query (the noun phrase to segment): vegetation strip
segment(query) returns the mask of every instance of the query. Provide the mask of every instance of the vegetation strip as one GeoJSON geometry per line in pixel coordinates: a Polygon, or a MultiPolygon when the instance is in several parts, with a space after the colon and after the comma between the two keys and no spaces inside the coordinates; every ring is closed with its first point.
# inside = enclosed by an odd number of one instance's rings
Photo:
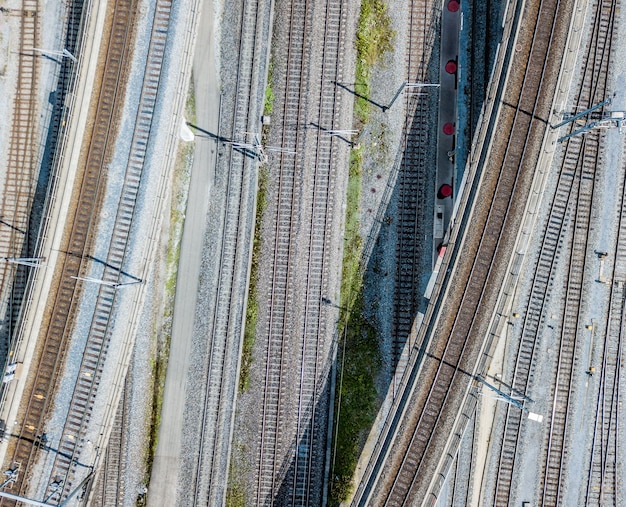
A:
{"type": "MultiPolygon", "coordinates": [[[[363,241],[359,233],[360,225],[359,221],[362,180],[363,150],[359,147],[354,149],[351,155],[346,209],[344,254],[342,272],[339,331],[341,335],[335,411],[333,453],[330,477],[330,504],[335,506],[350,499],[354,488],[352,480],[359,456],[377,413],[379,404],[375,381],[380,369],[381,361],[376,323],[367,319],[363,311],[364,299],[362,275],[360,269],[363,241]]],[[[395,38],[386,4],[381,0],[363,0],[356,37],[357,55],[355,89],[358,95],[353,109],[357,128],[362,129],[369,119],[371,105],[369,101],[372,68],[385,53],[392,50],[395,38]]]]}
{"type": "MultiPolygon", "coordinates": [[[[180,146],[172,184],[172,197],[170,215],[169,236],[166,257],[166,274],[162,315],[159,327],[155,331],[155,352],[151,362],[153,374],[152,399],[149,439],[146,460],[146,485],[149,481],[158,440],[158,435],[161,419],[161,412],[170,345],[174,305],[180,248],[189,188],[191,167],[193,162],[193,143],[180,146]]],[[[195,99],[192,80],[190,84],[186,106],[186,116],[189,122],[195,124],[195,99]]],[[[143,505],[140,500],[145,500],[144,496],[138,501],[138,505],[143,505]]]]}

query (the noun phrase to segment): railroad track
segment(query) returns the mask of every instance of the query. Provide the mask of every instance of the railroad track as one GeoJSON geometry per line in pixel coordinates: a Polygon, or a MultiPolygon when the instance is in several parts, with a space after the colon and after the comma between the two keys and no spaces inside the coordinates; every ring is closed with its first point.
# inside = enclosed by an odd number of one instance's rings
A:
{"type": "MultiPolygon", "coordinates": [[[[277,164],[279,171],[276,181],[276,207],[272,219],[272,228],[274,235],[272,248],[275,261],[272,265],[270,295],[264,333],[268,336],[268,341],[265,362],[265,372],[257,469],[256,505],[271,504],[283,478],[279,475],[282,462],[280,455],[282,450],[281,432],[288,433],[280,425],[279,420],[284,417],[281,397],[285,389],[283,363],[287,361],[284,357],[287,347],[285,330],[293,326],[294,313],[288,311],[288,293],[294,282],[294,266],[291,260],[294,255],[296,234],[296,218],[293,212],[296,207],[301,184],[295,173],[296,166],[302,163],[306,130],[299,128],[290,128],[293,124],[300,126],[305,123],[307,102],[301,86],[308,81],[308,69],[305,64],[305,52],[311,45],[309,40],[312,30],[313,10],[311,1],[291,1],[288,19],[289,27],[289,41],[284,66],[284,82],[279,85],[283,91],[282,100],[277,101],[277,116],[282,118],[281,141],[280,146],[292,152],[277,155],[278,160],[270,160],[270,165],[277,164]]],[[[283,62],[276,62],[277,67],[283,62]]]]}
{"type": "MultiPolygon", "coordinates": [[[[220,246],[215,254],[219,260],[214,302],[209,332],[210,346],[203,364],[201,378],[205,379],[206,388],[200,399],[201,408],[199,435],[194,460],[189,505],[221,504],[225,495],[228,472],[226,465],[230,452],[230,437],[237,383],[233,376],[239,357],[239,344],[243,323],[243,315],[236,307],[243,298],[239,294],[247,280],[247,270],[250,248],[245,238],[251,238],[249,214],[251,190],[250,185],[256,183],[256,177],[250,178],[249,173],[256,174],[257,154],[247,150],[233,147],[218,164],[225,174],[223,211],[224,215],[220,246]]],[[[258,131],[260,114],[258,101],[254,100],[260,66],[257,47],[262,39],[263,19],[268,4],[262,0],[243,0],[241,8],[238,36],[238,68],[234,88],[222,92],[224,99],[220,105],[220,130],[218,140],[224,135],[232,140],[239,139],[246,133],[258,131]]]]}
{"type": "MultiPolygon", "coordinates": [[[[404,347],[414,322],[424,287],[420,284],[423,274],[431,269],[430,222],[424,218],[434,214],[433,207],[435,191],[435,182],[432,175],[436,160],[436,154],[431,147],[436,137],[436,122],[432,121],[434,103],[428,91],[433,88],[419,89],[417,96],[407,90],[405,96],[406,117],[401,140],[402,154],[397,180],[398,195],[397,214],[394,221],[397,228],[396,261],[392,338],[393,366],[398,366],[398,379],[406,365],[408,355],[403,355],[404,347]]],[[[438,37],[437,29],[440,25],[441,5],[431,1],[412,0],[408,8],[408,28],[406,54],[406,81],[412,83],[427,83],[431,80],[432,68],[431,56],[438,37]]]]}
{"type": "MultiPolygon", "coordinates": [[[[626,318],[626,292],[623,280],[612,285],[606,335],[604,341],[599,376],[599,389],[595,414],[595,419],[585,498],[585,506],[604,505],[618,505],[619,479],[618,461],[621,450],[619,443],[619,414],[621,399],[621,359],[623,355],[623,341],[626,331],[624,323],[626,318]]],[[[624,236],[623,223],[625,210],[622,197],[620,236],[621,250],[624,250],[624,236]]]]}
{"type": "MultiPolygon", "coordinates": [[[[326,389],[327,375],[322,375],[328,347],[324,337],[328,323],[323,298],[329,291],[328,275],[332,267],[330,260],[332,229],[335,210],[334,189],[336,185],[337,170],[341,163],[338,157],[338,141],[318,130],[316,134],[312,202],[310,202],[311,224],[309,234],[305,309],[302,335],[304,339],[301,361],[301,372],[296,435],[295,469],[292,477],[287,477],[291,484],[287,489],[293,491],[288,505],[322,505],[322,494],[320,486],[324,481],[324,465],[325,461],[328,407],[319,404],[322,391],[326,389]]],[[[322,69],[318,83],[319,88],[317,117],[314,121],[329,129],[340,128],[338,113],[341,106],[341,98],[333,83],[343,78],[339,63],[344,50],[346,25],[346,3],[327,0],[325,7],[322,69]]]]}
{"type": "Polygon", "coordinates": [[[63,481],[65,495],[70,493],[85,440],[85,435],[88,429],[94,404],[100,385],[111,337],[110,327],[116,306],[116,291],[127,284],[141,283],[139,279],[125,273],[124,266],[130,240],[130,233],[136,207],[160,81],[172,5],[171,0],[157,0],[145,72],[128,162],[112,232],[107,257],[101,277],[104,283],[100,286],[82,360],[61,438],[57,455],[52,468],[51,481],[56,482],[63,481]]]}
{"type": "Polygon", "coordinates": [[[100,507],[117,507],[123,504],[126,494],[124,480],[128,464],[126,460],[127,430],[127,420],[130,396],[128,382],[126,382],[115,418],[101,467],[101,474],[96,486],[97,495],[94,503],[100,507]]]}
{"type": "MultiPolygon", "coordinates": [[[[568,224],[568,215],[567,210],[574,206],[578,182],[580,178],[580,165],[576,153],[580,153],[579,147],[581,138],[572,138],[568,144],[567,152],[571,158],[570,162],[562,165],[559,182],[552,203],[542,243],[540,256],[536,265],[528,308],[525,313],[520,344],[517,355],[512,387],[515,392],[527,392],[522,389],[532,381],[532,366],[537,344],[537,337],[545,318],[545,306],[550,294],[552,276],[556,261],[563,248],[561,241],[568,224]],[[572,150],[568,149],[570,144],[577,146],[572,150]]],[[[500,455],[497,476],[495,504],[508,505],[512,478],[515,454],[519,437],[518,432],[522,419],[522,411],[507,405],[506,423],[500,455]]]]}
{"type": "MultiPolygon", "coordinates": [[[[40,142],[38,95],[39,88],[38,56],[35,50],[39,43],[40,15],[38,0],[23,0],[20,15],[20,38],[16,87],[7,160],[7,165],[0,203],[0,258],[26,257],[29,250],[29,221],[39,170],[40,142]]],[[[14,316],[18,307],[19,287],[15,294],[12,289],[15,280],[20,281],[20,287],[25,283],[24,279],[28,270],[3,260],[0,264],[0,293],[2,297],[2,310],[5,323],[0,352],[7,354],[10,347],[9,342],[15,321],[14,316]]]]}
{"type": "Polygon", "coordinates": [[[465,73],[471,77],[470,104],[467,111],[469,131],[468,139],[470,144],[478,128],[478,122],[485,97],[492,68],[494,55],[491,50],[490,46],[493,37],[494,19],[498,18],[497,14],[500,8],[499,2],[479,0],[472,0],[471,5],[470,20],[468,39],[472,41],[468,64],[465,73]]]}
{"type": "MultiPolygon", "coordinates": [[[[599,158],[598,151],[599,135],[595,133],[582,138],[574,137],[567,140],[556,190],[553,198],[535,271],[528,306],[524,319],[521,338],[516,358],[512,387],[514,392],[527,393],[534,376],[534,362],[538,339],[545,324],[545,309],[551,293],[551,284],[557,260],[563,255],[563,247],[574,247],[570,263],[576,265],[576,269],[568,271],[572,278],[568,284],[567,311],[561,324],[562,334],[559,362],[563,367],[559,372],[560,395],[554,406],[567,404],[576,338],[583,271],[595,173],[599,158]],[[585,236],[572,238],[573,230],[585,236]]],[[[606,29],[602,32],[600,28],[604,21],[599,10],[585,58],[586,65],[583,76],[583,83],[576,101],[576,107],[584,109],[605,98],[607,92],[603,78],[597,78],[605,75],[609,52],[604,52],[604,47],[611,48],[606,29]]],[[[509,405],[506,409],[506,417],[499,459],[494,501],[495,505],[508,505],[511,500],[511,485],[514,474],[515,458],[522,428],[522,412],[509,405]]],[[[546,475],[542,497],[549,503],[555,501],[554,488],[558,488],[566,423],[564,416],[555,412],[551,420],[550,469],[546,475]]]]}
{"type": "Polygon", "coordinates": [[[328,282],[330,253],[329,246],[335,200],[333,195],[337,168],[338,140],[324,131],[339,129],[338,116],[340,97],[334,83],[342,80],[340,57],[345,40],[346,3],[342,2],[299,2],[291,2],[288,12],[289,38],[285,61],[276,62],[277,75],[284,79],[277,88],[277,116],[282,118],[282,127],[276,132],[277,142],[286,152],[270,156],[270,166],[276,165],[276,201],[271,220],[273,232],[270,295],[264,331],[267,341],[259,451],[257,474],[256,504],[321,505],[327,428],[327,406],[318,404],[327,387],[325,363],[328,347],[325,340],[328,324],[324,305],[329,288],[328,282]],[[311,71],[312,61],[311,42],[314,31],[320,31],[324,48],[319,75],[311,71]],[[293,375],[297,380],[295,389],[286,380],[293,375]],[[315,20],[323,19],[323,26],[315,26],[315,20]],[[304,178],[297,176],[303,169],[307,173],[304,178]]]}
{"type": "Polygon", "coordinates": [[[625,336],[626,306],[626,199],[624,193],[624,182],[623,176],[619,186],[621,198],[617,239],[613,256],[614,262],[611,277],[612,282],[607,317],[607,323],[599,369],[599,387],[595,415],[591,452],[585,492],[585,505],[617,505],[619,501],[618,497],[619,483],[617,464],[620,451],[619,442],[619,413],[621,401],[621,363],[623,355],[623,341],[625,336]]]}
{"type": "Polygon", "coordinates": [[[451,470],[446,479],[448,483],[448,490],[447,503],[441,502],[441,505],[446,505],[452,507],[463,505],[469,505],[472,492],[472,481],[474,473],[473,467],[474,461],[473,457],[477,451],[477,434],[478,430],[476,416],[476,407],[466,427],[462,446],[455,457],[451,470]]]}
{"type": "MultiPolygon", "coordinates": [[[[408,387],[402,394],[396,410],[392,411],[390,425],[374,462],[368,467],[371,471],[360,488],[354,504],[365,505],[367,501],[382,505],[403,505],[418,500],[425,504],[434,502],[436,493],[428,490],[432,474],[436,473],[442,448],[447,440],[464,395],[472,381],[482,342],[478,337],[485,337],[493,298],[493,291],[499,287],[510,252],[511,237],[521,219],[521,212],[515,204],[519,198],[525,200],[534,168],[536,150],[527,151],[542,139],[556,82],[556,71],[552,53],[560,54],[560,43],[552,44],[554,31],[561,36],[568,29],[571,12],[567,7],[554,1],[527,2],[521,24],[524,28],[517,41],[521,50],[512,54],[512,42],[507,43],[505,55],[512,55],[511,68],[516,70],[509,74],[506,90],[500,80],[498,95],[502,99],[497,138],[506,139],[505,143],[492,145],[490,157],[481,173],[480,188],[476,177],[468,191],[475,193],[476,206],[471,215],[471,230],[467,229],[470,213],[464,212],[453,234],[450,264],[456,267],[445,271],[443,286],[455,286],[455,292],[444,292],[445,305],[439,295],[431,304],[432,309],[426,326],[422,326],[421,337],[426,340],[433,333],[430,343],[423,345],[406,377],[408,387]],[[453,243],[461,232],[466,232],[463,244],[463,258],[471,261],[456,264],[459,253],[453,243]],[[429,318],[444,306],[449,317],[429,318]],[[413,390],[414,385],[426,387],[413,390]],[[397,435],[395,428],[403,429],[397,435]]],[[[520,20],[521,11],[518,3],[515,17],[520,20]]],[[[484,149],[479,157],[486,162],[484,149]]]]}
{"type": "MultiPolygon", "coordinates": [[[[48,327],[42,342],[40,356],[36,362],[34,379],[22,421],[19,425],[14,448],[8,450],[9,461],[6,468],[13,468],[16,464],[20,464],[20,473],[12,489],[24,494],[29,486],[29,469],[36,459],[46,417],[51,405],[64,361],[72,325],[72,316],[80,297],[76,277],[82,273],[85,267],[85,254],[89,249],[89,239],[93,218],[97,210],[100,192],[100,175],[111,149],[113,122],[117,112],[119,93],[118,87],[123,81],[123,63],[130,35],[132,2],[128,0],[118,0],[112,23],[112,32],[107,52],[104,74],[98,102],[98,106],[90,143],[74,220],[66,250],[72,254],[65,255],[48,327]]],[[[0,505],[12,504],[3,498],[0,505]]]]}
{"type": "MultiPolygon", "coordinates": [[[[63,133],[70,107],[66,103],[67,93],[74,87],[77,66],[71,58],[61,58],[56,79],[56,88],[52,113],[48,126],[45,151],[51,155],[43,157],[37,180],[32,185],[33,198],[29,221],[21,250],[17,256],[36,259],[43,237],[39,234],[45,229],[43,221],[47,216],[55,173],[64,142],[63,133]]],[[[6,285],[10,287],[10,295],[5,299],[8,303],[3,330],[4,335],[0,340],[0,351],[7,346],[14,351],[19,348],[21,318],[25,313],[24,304],[28,304],[32,279],[32,267],[19,264],[12,264],[14,277],[6,279],[6,285]]],[[[78,54],[78,48],[84,4],[82,0],[70,2],[67,7],[67,21],[63,35],[64,47],[73,55],[78,54]]],[[[1,397],[0,406],[4,403],[6,384],[1,397]]],[[[12,357],[7,357],[7,364],[12,361],[12,357]]],[[[20,204],[26,205],[26,200],[20,204]]]]}
{"type": "Polygon", "coordinates": [[[542,494],[542,505],[559,505],[561,491],[561,478],[564,471],[567,452],[567,418],[570,404],[574,374],[574,357],[578,346],[577,335],[581,320],[582,281],[587,269],[586,258],[589,242],[591,203],[593,197],[595,177],[595,167],[599,160],[598,151],[589,146],[588,137],[583,140],[583,155],[580,159],[583,166],[581,170],[581,180],[578,187],[571,242],[568,246],[570,251],[565,304],[561,322],[561,337],[555,381],[553,402],[549,425],[548,442],[542,494]]]}
{"type": "MultiPolygon", "coordinates": [[[[45,150],[54,155],[43,159],[35,192],[34,203],[31,213],[28,248],[24,250],[22,255],[26,257],[39,257],[42,245],[46,237],[50,220],[50,207],[53,202],[58,181],[58,169],[67,139],[67,132],[65,126],[73,108],[73,96],[71,92],[75,89],[78,66],[69,58],[61,61],[54,107],[48,127],[48,133],[45,150]],[[69,92],[72,99],[66,100],[69,92]]],[[[23,317],[27,314],[31,301],[31,293],[34,271],[28,266],[18,264],[11,290],[5,322],[6,341],[14,351],[19,350],[23,339],[23,317]]],[[[82,32],[83,13],[89,10],[81,0],[69,4],[65,36],[65,46],[73,55],[80,54],[79,44],[84,44],[84,40],[79,37],[82,32]]],[[[0,407],[5,406],[8,384],[4,384],[0,397],[0,407]]],[[[5,362],[10,363],[13,358],[7,357],[5,362]]]]}

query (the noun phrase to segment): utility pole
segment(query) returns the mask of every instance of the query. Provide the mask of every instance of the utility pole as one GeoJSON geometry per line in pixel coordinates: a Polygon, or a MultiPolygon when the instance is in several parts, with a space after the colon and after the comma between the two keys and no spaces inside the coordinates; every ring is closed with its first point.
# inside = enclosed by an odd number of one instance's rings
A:
{"type": "Polygon", "coordinates": [[[125,286],[144,283],[142,280],[134,280],[130,282],[112,282],[90,277],[71,276],[70,278],[96,284],[112,287],[116,289],[125,286]]]}
{"type": "Polygon", "coordinates": [[[14,258],[6,257],[3,259],[9,263],[27,266],[28,267],[32,267],[36,268],[45,267],[45,263],[42,261],[46,261],[44,257],[22,258],[14,258]]]}
{"type": "Polygon", "coordinates": [[[65,47],[62,51],[58,50],[50,50],[39,48],[33,48],[33,51],[39,52],[46,55],[59,56],[62,58],[66,57],[71,59],[74,63],[78,62],[74,55],[71,54],[65,47]]]}

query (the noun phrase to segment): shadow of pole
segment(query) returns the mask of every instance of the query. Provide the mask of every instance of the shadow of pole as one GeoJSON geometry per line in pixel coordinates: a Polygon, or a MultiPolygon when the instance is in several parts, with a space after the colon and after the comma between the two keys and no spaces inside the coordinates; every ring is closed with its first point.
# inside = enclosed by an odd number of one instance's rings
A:
{"type": "Polygon", "coordinates": [[[232,149],[246,157],[257,160],[261,157],[258,153],[252,149],[240,145],[236,145],[234,140],[221,136],[209,131],[195,125],[190,122],[187,122],[186,125],[202,133],[203,135],[194,134],[198,137],[200,137],[214,140],[218,142],[226,143],[232,145],[232,149]]]}
{"type": "Polygon", "coordinates": [[[105,261],[88,254],[84,256],[70,251],[57,250],[61,253],[72,256],[78,258],[85,258],[104,266],[114,271],[116,271],[122,275],[127,277],[135,281],[140,282],[144,281],[140,278],[135,276],[123,270],[119,267],[112,265],[105,261]]]}
{"type": "Polygon", "coordinates": [[[34,446],[44,451],[52,452],[68,459],[73,463],[84,468],[93,469],[93,466],[82,463],[70,454],[63,452],[56,448],[46,445],[47,439],[45,433],[40,436],[34,438],[30,438],[7,432],[2,436],[15,438],[19,440],[28,442],[34,446]]]}
{"type": "Polygon", "coordinates": [[[3,220],[4,217],[0,217],[0,224],[2,224],[12,229],[13,230],[25,235],[27,231],[21,229],[3,220]]]}
{"type": "Polygon", "coordinates": [[[454,369],[473,380],[487,387],[498,394],[504,397],[505,401],[514,405],[522,410],[526,410],[522,403],[515,399],[512,395],[517,395],[521,397],[523,401],[534,403],[534,400],[523,394],[515,390],[510,386],[500,381],[501,386],[505,386],[509,388],[512,394],[507,394],[493,385],[487,382],[483,376],[465,370],[428,352],[424,351],[424,355],[442,364],[454,369]]]}
{"type": "Polygon", "coordinates": [[[233,140],[216,134],[200,127],[190,122],[186,122],[187,126],[189,126],[205,135],[200,137],[206,137],[215,140],[219,142],[232,143],[233,140]]]}
{"type": "Polygon", "coordinates": [[[340,134],[336,133],[337,132],[332,130],[321,126],[313,122],[310,122],[309,125],[316,128],[321,131],[327,133],[331,136],[339,139],[347,143],[350,147],[354,147],[356,143],[350,139],[348,139],[340,134]]]}
{"type": "MultiPolygon", "coordinates": [[[[332,81],[335,85],[347,91],[357,97],[362,99],[375,106],[379,108],[384,112],[390,107],[379,103],[373,100],[368,97],[357,92],[356,89],[352,89],[342,83],[336,81],[332,81]]],[[[355,83],[355,85],[357,84],[359,83],[355,83]]]]}

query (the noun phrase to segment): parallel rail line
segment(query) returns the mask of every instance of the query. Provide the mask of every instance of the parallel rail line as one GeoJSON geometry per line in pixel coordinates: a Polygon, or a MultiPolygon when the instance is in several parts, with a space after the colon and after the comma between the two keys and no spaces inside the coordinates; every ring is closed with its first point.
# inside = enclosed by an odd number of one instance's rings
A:
{"type": "MultiPolygon", "coordinates": [[[[112,129],[119,105],[119,86],[123,79],[123,56],[127,50],[132,19],[131,12],[131,0],[117,0],[113,21],[113,29],[107,52],[103,81],[98,102],[98,106],[76,211],[67,248],[68,254],[64,258],[58,287],[47,331],[42,341],[41,353],[37,363],[35,376],[13,451],[9,453],[11,462],[20,465],[20,473],[13,489],[25,494],[29,484],[28,470],[36,459],[39,441],[56,388],[66,352],[72,324],[72,319],[79,297],[76,278],[85,267],[84,255],[89,249],[91,227],[99,199],[102,168],[108,157],[112,146],[112,129]]],[[[3,499],[0,505],[11,504],[3,499]]]]}
{"type": "MultiPolygon", "coordinates": [[[[472,221],[472,228],[482,233],[467,236],[463,255],[474,261],[458,265],[455,287],[464,286],[460,301],[450,301],[447,306],[448,315],[452,304],[457,308],[454,319],[439,322],[437,329],[438,340],[433,339],[432,345],[422,347],[414,367],[409,372],[407,385],[411,387],[420,371],[420,385],[432,387],[417,391],[406,390],[400,406],[412,409],[392,414],[395,428],[402,428],[387,456],[382,453],[378,455],[374,470],[356,504],[363,505],[367,498],[382,505],[404,505],[419,498],[425,505],[435,500],[427,490],[430,474],[434,472],[442,439],[446,439],[447,427],[451,425],[458,404],[471,378],[466,372],[473,370],[480,344],[469,338],[473,336],[485,336],[481,315],[489,313],[489,296],[491,288],[499,286],[501,264],[508,262],[506,241],[502,241],[520,219],[520,211],[515,205],[517,198],[525,198],[534,165],[528,158],[534,156],[527,152],[529,146],[541,139],[546,127],[545,118],[550,106],[547,102],[554,89],[553,79],[547,79],[546,69],[551,67],[549,53],[560,50],[552,45],[554,30],[560,33],[566,29],[570,13],[567,7],[552,1],[526,2],[524,30],[521,36],[528,39],[520,45],[529,49],[514,54],[512,68],[519,70],[510,74],[499,118],[501,127],[499,135],[509,139],[505,146],[493,146],[488,165],[482,172],[482,187],[477,191],[486,193],[478,202],[472,221]]],[[[465,231],[469,213],[464,213],[459,230],[465,231]]],[[[432,322],[421,333],[431,333],[432,322]]],[[[512,47],[510,41],[506,50],[509,55],[512,47]]],[[[396,434],[390,430],[388,440],[396,434]]],[[[457,299],[451,292],[447,298],[457,299]]]]}
{"type": "Polygon", "coordinates": [[[297,1],[291,3],[289,19],[290,33],[285,65],[285,80],[281,87],[284,91],[284,99],[279,101],[278,108],[282,113],[281,146],[294,153],[282,153],[278,156],[277,199],[276,210],[272,220],[274,235],[272,248],[275,261],[272,265],[271,289],[265,333],[269,336],[265,363],[265,372],[257,474],[256,505],[264,505],[266,501],[271,504],[282,479],[279,473],[282,448],[280,419],[284,418],[281,397],[285,389],[283,365],[287,360],[284,356],[287,347],[285,343],[286,335],[285,330],[293,326],[294,313],[288,311],[289,287],[293,286],[295,274],[292,259],[295,248],[296,222],[293,210],[297,208],[297,197],[300,192],[300,183],[295,174],[295,166],[300,164],[304,153],[305,131],[300,128],[289,128],[289,124],[301,125],[305,122],[307,101],[306,94],[301,91],[302,84],[308,81],[307,50],[311,45],[309,40],[312,29],[313,11],[311,2],[297,1]]]}
{"type": "MultiPolygon", "coordinates": [[[[585,506],[604,505],[618,505],[620,486],[618,463],[621,447],[619,412],[622,401],[621,388],[622,379],[621,372],[621,364],[624,346],[626,310],[626,291],[623,283],[614,283],[611,289],[609,316],[600,367],[600,382],[595,415],[595,419],[585,498],[585,506]]],[[[623,222],[624,207],[622,206],[621,216],[623,222]]],[[[620,236],[625,233],[621,229],[620,236]]]]}
{"type": "Polygon", "coordinates": [[[270,299],[264,330],[268,337],[265,361],[265,386],[260,433],[256,499],[256,504],[321,505],[325,447],[327,411],[317,405],[325,387],[324,351],[323,330],[327,327],[324,295],[328,293],[329,255],[328,245],[334,206],[333,191],[337,167],[338,141],[323,131],[340,128],[337,118],[340,100],[334,83],[341,80],[340,60],[345,39],[345,2],[314,2],[299,1],[290,3],[288,20],[290,28],[284,79],[276,89],[277,96],[284,97],[277,104],[277,113],[283,119],[279,133],[281,146],[290,152],[270,157],[270,164],[278,164],[276,208],[271,220],[273,233],[270,299]],[[315,19],[323,19],[323,54],[318,82],[311,72],[312,56],[310,41],[315,19]],[[297,369],[298,387],[295,391],[286,380],[293,369],[297,369]],[[307,171],[305,183],[297,175],[301,171],[307,171]],[[304,251],[295,247],[302,242],[306,245],[304,251]],[[320,9],[325,15],[315,16],[316,9],[320,9]]]}
{"type": "MultiPolygon", "coordinates": [[[[289,480],[292,493],[290,505],[308,506],[322,503],[319,485],[323,483],[323,466],[326,449],[324,444],[327,431],[327,412],[323,406],[318,410],[318,397],[327,379],[321,375],[325,358],[323,334],[326,324],[326,312],[322,302],[323,295],[328,293],[328,281],[330,253],[329,240],[334,214],[333,189],[339,162],[337,141],[318,130],[316,134],[312,200],[310,204],[311,227],[309,231],[305,310],[303,321],[303,351],[300,361],[301,369],[297,424],[295,431],[297,445],[294,460],[294,474],[289,480]]],[[[316,120],[318,124],[332,129],[338,127],[337,114],[341,104],[341,96],[333,85],[334,81],[341,80],[340,60],[345,39],[345,3],[327,0],[325,7],[324,51],[319,82],[318,110],[316,120]]]]}
{"type": "Polygon", "coordinates": [[[574,369],[574,357],[577,346],[577,332],[580,325],[581,315],[582,280],[587,270],[586,256],[588,248],[589,225],[595,178],[595,168],[599,158],[597,151],[586,147],[591,143],[583,142],[585,146],[582,160],[581,181],[578,186],[575,211],[570,248],[571,253],[567,279],[566,299],[561,325],[561,341],[559,350],[552,411],[549,425],[547,457],[545,465],[542,497],[542,505],[556,505],[560,503],[561,481],[564,472],[567,453],[567,416],[571,398],[574,369]]]}
{"type": "MultiPolygon", "coordinates": [[[[544,325],[546,302],[550,295],[554,269],[564,247],[573,247],[573,237],[568,244],[566,237],[581,228],[587,232],[596,167],[598,160],[598,134],[590,134],[584,138],[576,137],[568,139],[556,189],[536,266],[528,309],[524,318],[522,336],[517,354],[512,387],[516,392],[527,393],[534,377],[534,361],[538,335],[544,325]],[[575,209],[573,218],[571,209],[575,209]]],[[[517,449],[523,427],[522,415],[518,409],[508,406],[506,410],[506,421],[500,453],[494,501],[496,505],[508,505],[511,500],[511,487],[517,449]]],[[[588,46],[585,58],[586,65],[581,89],[576,104],[583,108],[590,107],[593,102],[604,99],[606,91],[603,79],[598,82],[597,77],[605,72],[608,53],[604,54],[603,49],[607,44],[607,32],[598,35],[600,20],[596,19],[592,40],[588,46]]],[[[583,266],[579,265],[579,271],[569,271],[577,280],[567,285],[575,292],[568,294],[569,319],[562,322],[563,334],[571,337],[562,339],[565,348],[561,348],[559,358],[564,367],[560,375],[563,397],[569,389],[569,382],[562,379],[570,379],[576,330],[582,271],[583,266]]],[[[543,498],[549,497],[546,501],[555,501],[554,489],[558,488],[564,435],[566,422],[564,416],[554,413],[559,418],[553,422],[551,432],[554,436],[550,449],[553,462],[557,462],[545,476],[543,498]]],[[[586,254],[586,232],[584,237],[577,238],[572,256],[573,262],[580,264],[586,254]]],[[[559,403],[567,403],[560,398],[559,403]]]]}
{"type": "Polygon", "coordinates": [[[116,507],[123,504],[126,492],[124,479],[128,464],[126,460],[127,431],[129,402],[129,389],[128,382],[126,382],[115,418],[102,465],[102,473],[96,487],[97,494],[96,505],[103,507],[116,507]]]}
{"type": "MultiPolygon", "coordinates": [[[[242,267],[248,264],[249,245],[244,243],[247,233],[247,201],[250,195],[249,182],[248,171],[256,171],[256,155],[247,150],[231,149],[220,166],[226,174],[223,228],[221,232],[221,245],[217,253],[219,264],[209,335],[211,340],[205,363],[202,367],[206,386],[201,403],[201,425],[193,476],[191,482],[191,505],[204,505],[222,502],[225,494],[228,471],[216,463],[226,463],[230,449],[230,432],[224,430],[231,427],[234,410],[230,403],[236,395],[236,385],[226,381],[230,374],[229,365],[234,360],[233,347],[242,331],[243,318],[238,309],[239,297],[237,293],[241,288],[245,278],[242,267]]],[[[252,95],[256,85],[256,74],[259,70],[258,45],[263,27],[262,18],[267,4],[262,0],[243,0],[241,8],[239,38],[238,69],[232,95],[232,105],[220,103],[220,127],[230,139],[239,139],[245,132],[258,131],[258,105],[252,95]]]]}
{"type": "Polygon", "coordinates": [[[622,174],[619,187],[621,198],[617,239],[613,255],[614,262],[611,274],[612,285],[610,295],[606,329],[599,368],[599,387],[595,413],[594,427],[585,494],[585,505],[618,505],[620,486],[618,467],[621,445],[619,417],[620,404],[622,403],[621,386],[623,379],[621,373],[624,349],[626,310],[626,198],[624,191],[626,182],[622,174]]]}
{"type": "MultiPolygon", "coordinates": [[[[435,191],[432,173],[436,160],[435,154],[430,147],[435,137],[436,122],[432,122],[432,96],[420,90],[417,96],[407,91],[405,99],[406,115],[401,141],[402,155],[397,181],[398,194],[397,225],[396,270],[393,311],[393,364],[400,366],[399,371],[403,370],[408,360],[403,351],[417,312],[417,300],[421,297],[419,283],[421,274],[431,266],[430,254],[424,263],[424,255],[432,251],[427,240],[429,220],[424,220],[424,215],[431,214],[431,206],[425,204],[434,200],[435,191]]],[[[409,4],[408,28],[406,54],[406,80],[411,83],[428,82],[429,70],[432,66],[431,55],[438,36],[436,29],[440,23],[442,7],[435,2],[414,0],[409,4]]]]}
{"type": "Polygon", "coordinates": [[[158,0],[156,7],[143,83],[128,162],[112,232],[107,256],[101,279],[107,283],[100,286],[79,372],[70,404],[57,455],[52,468],[51,479],[57,482],[61,480],[65,486],[65,494],[70,494],[72,487],[72,482],[83,446],[83,436],[88,429],[92,410],[100,384],[111,336],[111,319],[116,307],[116,296],[117,284],[141,282],[124,274],[124,264],[129,245],[131,228],[135,212],[148,145],[161,74],[170,18],[171,0],[158,0]]]}
{"type": "MultiPolygon", "coordinates": [[[[40,148],[39,143],[39,119],[38,96],[39,87],[38,56],[34,49],[39,43],[40,13],[38,0],[23,0],[20,18],[20,38],[16,88],[7,161],[7,168],[0,203],[0,258],[21,257],[29,250],[29,221],[39,169],[40,148]]],[[[6,305],[6,318],[10,332],[14,323],[12,302],[15,294],[9,292],[13,283],[19,272],[23,275],[24,269],[15,270],[15,265],[7,262],[0,262],[0,294],[2,294],[2,306],[6,305]]],[[[3,343],[0,348],[8,351],[10,343],[3,343]]]]}

